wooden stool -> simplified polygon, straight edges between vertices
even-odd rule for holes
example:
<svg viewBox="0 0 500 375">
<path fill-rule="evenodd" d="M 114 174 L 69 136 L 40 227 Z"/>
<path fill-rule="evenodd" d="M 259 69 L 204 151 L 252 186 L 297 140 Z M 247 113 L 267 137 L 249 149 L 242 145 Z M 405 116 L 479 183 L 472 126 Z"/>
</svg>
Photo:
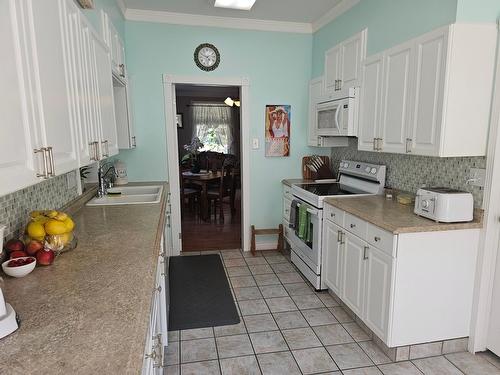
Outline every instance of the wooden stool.
<svg viewBox="0 0 500 375">
<path fill-rule="evenodd" d="M 284 242 L 283 233 L 283 226 L 284 225 L 280 224 L 278 229 L 255 229 L 255 225 L 251 225 L 251 236 L 252 234 L 251 243 L 251 252 L 254 256 L 255 254 L 256 248 L 256 244 L 255 237 L 258 235 L 278 235 L 278 241 L 276 251 L 281 252 L 282 252 L 283 248 L 283 240 Z"/>
</svg>

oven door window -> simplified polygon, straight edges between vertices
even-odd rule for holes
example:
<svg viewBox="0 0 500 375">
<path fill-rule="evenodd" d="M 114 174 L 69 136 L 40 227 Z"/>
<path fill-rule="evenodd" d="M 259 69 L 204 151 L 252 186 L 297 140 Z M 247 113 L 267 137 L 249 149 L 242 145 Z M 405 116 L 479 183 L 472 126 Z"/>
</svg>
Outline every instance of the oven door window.
<svg viewBox="0 0 500 375">
<path fill-rule="evenodd" d="M 307 213 L 307 220 L 306 220 L 308 227 L 306 230 L 307 235 L 301 236 L 300 235 L 300 221 L 299 223 L 300 218 L 299 209 L 300 205 L 296 205 L 294 209 L 295 209 L 295 220 L 294 224 L 295 232 L 296 237 L 305 244 L 311 249 L 313 248 L 314 226 L 309 213 Z"/>
</svg>

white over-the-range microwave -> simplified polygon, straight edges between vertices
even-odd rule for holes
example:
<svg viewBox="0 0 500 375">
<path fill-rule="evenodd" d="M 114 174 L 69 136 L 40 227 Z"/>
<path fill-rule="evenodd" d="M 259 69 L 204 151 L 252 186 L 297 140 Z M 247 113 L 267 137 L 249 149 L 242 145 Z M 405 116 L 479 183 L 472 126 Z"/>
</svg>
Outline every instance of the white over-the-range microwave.
<svg viewBox="0 0 500 375">
<path fill-rule="evenodd" d="M 318 99 L 316 106 L 316 128 L 318 136 L 357 136 L 358 110 L 358 98 L 359 88 L 352 87 L 341 94 L 339 93 L 327 95 Z"/>
</svg>

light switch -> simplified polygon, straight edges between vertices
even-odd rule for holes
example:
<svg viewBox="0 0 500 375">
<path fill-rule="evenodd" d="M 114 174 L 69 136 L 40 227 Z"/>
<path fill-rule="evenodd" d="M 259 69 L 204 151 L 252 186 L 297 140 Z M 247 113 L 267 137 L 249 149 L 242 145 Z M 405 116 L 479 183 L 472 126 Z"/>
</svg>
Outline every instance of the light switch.
<svg viewBox="0 0 500 375">
<path fill-rule="evenodd" d="M 255 149 L 259 149 L 259 139 L 257 138 L 253 138 L 252 141 L 252 147 L 255 151 Z"/>
<path fill-rule="evenodd" d="M 471 185 L 473 186 L 484 187 L 485 180 L 486 176 L 486 169 L 478 168 L 471 168 L 469 173 L 469 177 L 466 182 L 466 183 Z"/>
</svg>

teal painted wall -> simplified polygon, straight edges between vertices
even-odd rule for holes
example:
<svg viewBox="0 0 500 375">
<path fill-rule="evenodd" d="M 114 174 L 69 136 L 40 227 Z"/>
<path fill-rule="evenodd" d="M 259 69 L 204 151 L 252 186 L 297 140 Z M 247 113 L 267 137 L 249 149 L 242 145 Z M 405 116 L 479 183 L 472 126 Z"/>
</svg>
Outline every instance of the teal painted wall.
<svg viewBox="0 0 500 375">
<path fill-rule="evenodd" d="M 457 16 L 456 14 L 457 21 L 480 22 L 495 22 L 498 17 L 500 17 L 500 0 L 458 0 L 457 3 Z"/>
<path fill-rule="evenodd" d="M 95 8 L 90 10 L 83 10 L 83 12 L 99 34 L 101 34 L 101 21 L 100 10 L 103 9 L 108 15 L 122 38 L 123 40 L 125 37 L 125 22 L 123 16 L 119 7 L 117 4 L 116 0 L 94 0 Z"/>
<path fill-rule="evenodd" d="M 311 71 L 312 35 L 236 30 L 126 21 L 126 56 L 129 74 L 133 81 L 132 101 L 135 119 L 138 147 L 134 150 L 120 152 L 120 158 L 127 163 L 129 179 L 135 181 L 162 180 L 167 178 L 166 133 L 165 128 L 162 74 L 237 77 L 248 77 L 250 81 L 250 135 L 260 139 L 260 149 L 250 151 L 251 201 L 251 222 L 260 227 L 277 226 L 281 221 L 281 179 L 301 176 L 301 157 L 316 150 L 307 148 L 308 87 Z M 290 104 L 292 108 L 291 139 L 291 156 L 284 158 L 265 158 L 264 153 L 264 113 L 266 104 Z M 202 42 L 210 42 L 217 46 L 221 54 L 221 64 L 216 71 L 209 73 L 203 72 L 196 67 L 193 60 L 193 50 Z M 249 138 L 241 142 L 251 142 Z"/>
<path fill-rule="evenodd" d="M 367 27 L 368 31 L 367 56 L 373 54 L 438 27 L 455 21 L 457 6 L 457 0 L 361 0 L 358 4 L 315 33 L 313 39 L 312 72 L 312 77 L 323 75 L 324 59 L 325 51 L 347 38 Z M 481 2 L 486 1 L 494 2 L 496 0 L 481 0 Z"/>
</svg>

